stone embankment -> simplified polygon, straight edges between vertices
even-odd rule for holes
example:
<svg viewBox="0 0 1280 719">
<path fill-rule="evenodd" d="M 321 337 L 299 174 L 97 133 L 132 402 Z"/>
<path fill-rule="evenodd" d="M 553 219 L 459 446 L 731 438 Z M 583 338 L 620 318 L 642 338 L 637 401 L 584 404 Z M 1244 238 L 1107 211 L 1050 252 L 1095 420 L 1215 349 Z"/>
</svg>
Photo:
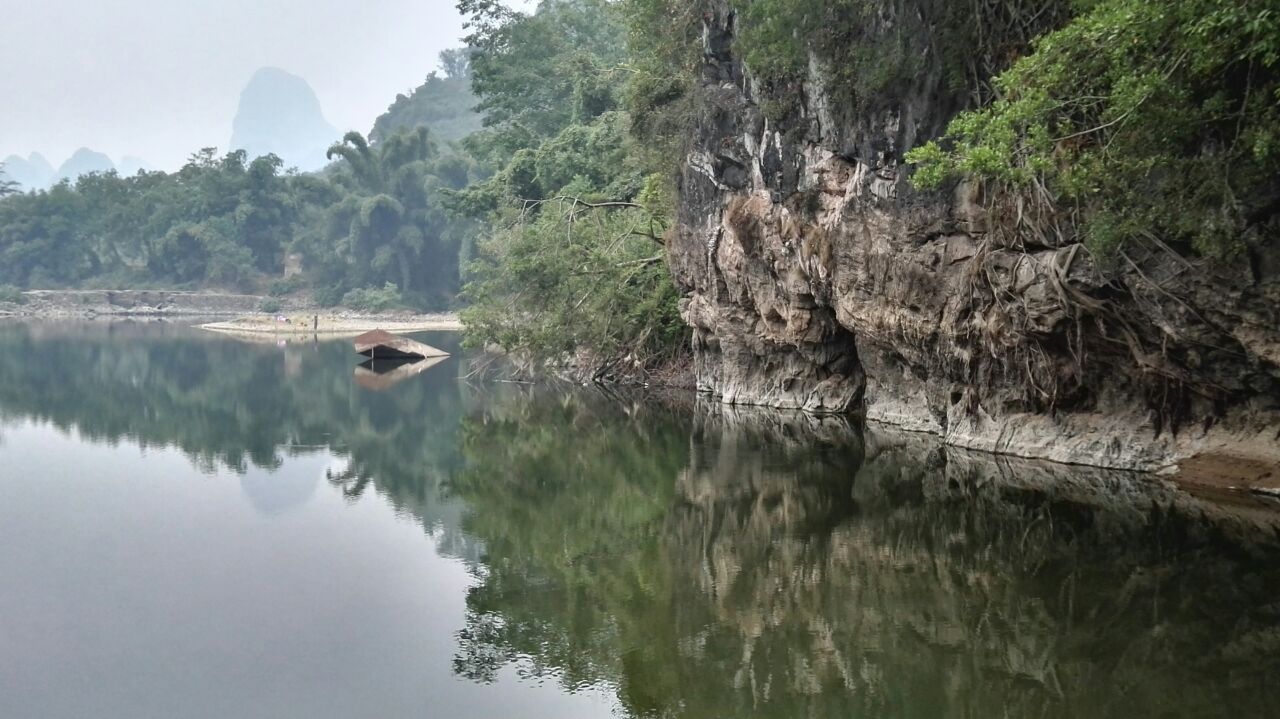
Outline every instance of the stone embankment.
<svg viewBox="0 0 1280 719">
<path fill-rule="evenodd" d="M 294 300 L 270 298 L 256 295 L 156 290 L 38 290 L 25 292 L 21 303 L 0 303 L 0 314 L 14 316 L 52 318 L 89 318 L 97 316 L 181 316 L 230 317 L 259 312 L 267 301 L 277 303 L 283 310 L 303 306 Z"/>
</svg>

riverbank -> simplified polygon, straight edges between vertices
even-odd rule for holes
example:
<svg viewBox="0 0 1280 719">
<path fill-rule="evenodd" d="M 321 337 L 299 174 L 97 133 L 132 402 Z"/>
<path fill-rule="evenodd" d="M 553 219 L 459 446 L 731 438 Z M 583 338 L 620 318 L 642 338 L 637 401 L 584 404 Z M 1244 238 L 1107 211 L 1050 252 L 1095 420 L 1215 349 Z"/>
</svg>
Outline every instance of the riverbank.
<svg viewBox="0 0 1280 719">
<path fill-rule="evenodd" d="M 378 329 L 396 332 L 461 330 L 463 325 L 453 313 L 421 314 L 405 311 L 376 314 L 338 308 L 317 308 L 304 299 L 242 294 L 153 290 L 42 290 L 23 292 L 21 302 L 0 302 L 0 317 L 27 319 L 196 318 L 214 321 L 201 326 L 210 330 L 239 334 L 268 335 L 320 335 L 340 336 Z"/>
<path fill-rule="evenodd" d="M 242 317 L 229 321 L 209 323 L 199 326 L 203 329 L 220 333 L 277 336 L 318 335 L 333 337 L 354 335 L 376 329 L 380 329 L 395 333 L 430 331 L 459 331 L 464 328 L 456 314 L 402 315 L 362 315 L 349 313 L 315 312 L 302 311 L 270 315 L 264 314 Z"/>
<path fill-rule="evenodd" d="M 302 308 L 303 303 L 296 300 L 243 294 L 154 290 L 37 290 L 22 293 L 20 302 L 0 302 L 0 316 L 60 319 L 92 318 L 100 316 L 141 317 L 234 317 L 258 312 L 267 306 L 289 311 Z"/>
</svg>

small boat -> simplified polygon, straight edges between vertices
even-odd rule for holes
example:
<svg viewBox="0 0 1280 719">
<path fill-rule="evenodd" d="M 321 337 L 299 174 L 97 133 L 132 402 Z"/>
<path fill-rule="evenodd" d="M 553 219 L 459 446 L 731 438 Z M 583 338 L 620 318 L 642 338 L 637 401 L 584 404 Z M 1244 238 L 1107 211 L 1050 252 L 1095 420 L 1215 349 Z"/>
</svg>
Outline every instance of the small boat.
<svg viewBox="0 0 1280 719">
<path fill-rule="evenodd" d="M 397 336 L 383 330 L 375 330 L 355 337 L 354 344 L 356 352 L 372 359 L 411 359 L 416 360 L 434 358 L 448 357 L 449 353 L 426 344 L 405 337 Z"/>
</svg>

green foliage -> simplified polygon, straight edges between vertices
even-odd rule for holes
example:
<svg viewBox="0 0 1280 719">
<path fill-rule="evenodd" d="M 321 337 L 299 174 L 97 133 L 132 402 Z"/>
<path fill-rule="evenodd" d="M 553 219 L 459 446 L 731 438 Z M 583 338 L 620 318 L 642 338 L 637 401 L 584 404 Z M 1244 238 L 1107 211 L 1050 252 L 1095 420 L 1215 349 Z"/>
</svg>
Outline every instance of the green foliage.
<svg viewBox="0 0 1280 719">
<path fill-rule="evenodd" d="M 705 3 L 685 0 L 629 0 L 622 5 L 627 18 L 628 30 L 627 42 L 630 73 L 624 89 L 624 105 L 629 115 L 631 134 L 649 172 L 674 178 L 695 122 L 692 100 L 698 70 L 702 62 L 702 15 Z"/>
<path fill-rule="evenodd" d="M 587 348 L 603 363 L 627 360 L 641 367 L 676 350 L 685 333 L 678 315 L 676 289 L 666 267 L 662 236 L 673 210 L 673 196 L 662 174 L 654 175 L 652 156 L 631 139 L 635 122 L 623 107 L 624 69 L 637 62 L 628 52 L 626 21 L 640 16 L 641 3 L 616 5 L 598 0 L 544 2 L 533 15 L 514 14 L 496 4 L 460 3 L 462 10 L 470 9 L 476 93 L 489 111 L 489 129 L 475 138 L 492 144 L 489 157 L 497 170 L 492 178 L 458 195 L 458 206 L 484 219 L 489 229 L 477 243 L 465 290 L 468 342 L 553 358 Z M 504 147 L 502 156 L 492 154 L 492 147 Z"/>
<path fill-rule="evenodd" d="M 431 73 L 425 82 L 409 95 L 399 95 L 387 111 L 377 119 L 369 139 L 376 145 L 400 131 L 411 131 L 421 127 L 428 127 L 433 136 L 445 142 L 459 141 L 482 128 L 482 116 L 474 110 L 477 100 L 471 91 L 470 51 L 463 49 L 443 51 L 440 56 L 444 74 Z"/>
<path fill-rule="evenodd" d="M 1245 238 L 1274 216 L 1280 185 L 1280 11 L 1266 3 L 1229 0 L 1099 0 L 1064 28 L 1038 40 L 1033 51 L 996 80 L 1002 96 L 988 107 L 956 117 L 943 140 L 914 150 L 908 158 L 918 165 L 915 184 L 932 188 L 955 176 L 971 174 L 1011 193 L 1050 198 L 1054 205 L 1080 214 L 1089 247 L 1106 255 L 1139 236 L 1157 236 L 1214 257 L 1239 251 Z"/>
<path fill-rule="evenodd" d="M 297 207 L 291 188 L 292 178 L 281 173 L 281 162 L 272 155 L 247 162 L 243 151 L 220 157 L 209 147 L 197 153 L 176 173 L 142 172 L 128 179 L 113 173 L 86 175 L 73 184 L 65 181 L 47 191 L 16 195 L 0 201 L 0 280 L 19 286 L 71 287 L 117 277 L 125 284 L 195 285 L 245 288 L 263 273 L 273 271 L 281 264 L 284 245 L 290 240 Z"/>
<path fill-rule="evenodd" d="M 0 162 L 0 198 L 17 193 L 21 190 L 17 182 L 10 180 L 5 172 L 5 166 L 3 162 Z"/>
<path fill-rule="evenodd" d="M 285 297 L 296 293 L 306 288 L 307 284 L 306 279 L 301 275 L 294 275 L 286 279 L 273 280 L 268 286 L 268 293 L 274 297 Z"/>
<path fill-rule="evenodd" d="M 632 117 L 624 108 L 625 70 L 630 70 L 626 22 L 640 6 L 589 0 L 543 2 L 533 15 L 518 14 L 494 3 L 462 2 L 459 7 L 471 14 L 475 89 L 488 113 L 488 130 L 475 138 L 497 170 L 490 180 L 469 187 L 458 196 L 458 206 L 483 220 L 488 227 L 477 244 L 464 293 L 469 342 L 547 357 L 588 349 L 605 363 L 627 359 L 642 366 L 675 350 L 683 336 L 674 285 L 666 268 L 661 235 L 675 208 L 662 180 L 653 178 L 651 155 L 631 139 Z"/>
<path fill-rule="evenodd" d="M 281 311 L 282 305 L 278 299 L 270 298 L 262 301 L 259 307 L 259 311 L 263 313 L 275 314 Z"/>
<path fill-rule="evenodd" d="M 324 285 L 313 288 L 312 295 L 314 302 L 321 307 L 335 307 L 342 303 L 344 292 L 341 285 Z"/>
<path fill-rule="evenodd" d="M 919 71 L 923 53 L 912 46 L 919 38 L 911 32 L 898 31 L 879 34 L 868 30 L 879 7 L 871 0 L 815 0 L 801 4 L 784 0 L 734 0 L 732 4 L 738 9 L 741 32 L 738 46 L 752 71 L 771 85 L 778 97 L 765 107 L 768 116 L 778 117 L 795 111 L 799 101 L 798 88 L 808 69 L 810 52 L 825 61 L 835 75 L 833 85 L 848 92 L 863 105 L 872 97 L 904 83 Z"/>
<path fill-rule="evenodd" d="M 356 310 L 378 313 L 394 310 L 403 306 L 403 300 L 399 288 L 393 283 L 388 282 L 382 288 L 360 288 L 349 291 L 342 297 L 341 304 L 345 307 Z"/>
<path fill-rule="evenodd" d="M 971 98 L 983 102 L 992 95 L 988 79 L 1008 65 L 1035 36 L 1064 22 L 1073 0 L 1002 0 L 974 4 L 942 0 L 915 0 L 909 3 L 878 0 L 811 0 L 803 3 L 786 0 L 730 0 L 738 15 L 739 31 L 735 49 L 743 55 L 754 77 L 762 82 L 761 106 L 767 117 L 779 119 L 797 112 L 801 106 L 801 89 L 814 59 L 823 76 L 824 89 L 835 97 L 835 110 L 843 106 L 855 117 L 872 113 L 914 88 L 929 87 L 931 72 L 940 80 L 932 102 L 942 105 Z"/>
<path fill-rule="evenodd" d="M 410 132 L 397 132 L 372 147 L 360 133 L 351 133 L 331 149 L 330 157 L 338 160 L 323 176 L 283 173 L 281 160 L 271 155 L 248 161 L 243 151 L 220 156 L 210 147 L 192 155 L 185 167 L 175 173 L 145 172 L 126 178 L 113 173 L 88 175 L 45 191 L 12 196 L 0 201 L 0 281 L 20 287 L 139 286 L 208 287 L 290 294 L 312 285 L 318 302 L 336 305 L 350 289 L 395 283 L 404 291 L 399 301 L 421 308 L 450 306 L 459 288 L 459 251 L 472 234 L 473 221 L 455 218 L 446 208 L 447 194 L 470 183 L 476 164 L 456 154 L 441 155 L 425 126 Z M 305 275 L 281 281 L 286 253 L 301 253 Z"/>
<path fill-rule="evenodd" d="M 618 4 L 604 0 L 545 0 L 533 14 L 520 14 L 493 0 L 460 0 L 457 7 L 468 20 L 468 43 L 472 48 L 473 91 L 481 99 L 478 108 L 485 116 L 486 132 L 477 134 L 468 145 L 478 157 L 503 161 L 514 153 L 556 135 L 570 124 L 585 122 L 617 106 L 616 92 L 625 80 L 626 30 Z"/>
<path fill-rule="evenodd" d="M 495 344 L 507 349 L 531 351 L 540 356 L 555 356 L 588 347 L 608 359 L 628 354 L 643 362 L 670 351 L 683 335 L 674 285 L 666 269 L 662 248 L 645 234 L 656 220 L 643 209 L 588 208 L 569 200 L 557 200 L 482 242 L 465 295 L 471 305 L 462 313 L 473 344 Z"/>
<path fill-rule="evenodd" d="M 465 158 L 441 154 L 427 128 L 421 126 L 412 132 L 399 132 L 374 146 L 358 133 L 349 133 L 329 150 L 330 157 L 342 159 L 327 180 L 334 200 L 311 211 L 295 247 L 304 255 L 318 301 L 335 301 L 351 290 L 394 283 L 404 294 L 403 301 L 419 308 L 443 308 L 452 302 L 459 285 L 458 259 L 461 246 L 472 233 L 472 223 L 453 217 L 446 204 L 449 193 L 470 180 L 471 166 Z"/>
</svg>

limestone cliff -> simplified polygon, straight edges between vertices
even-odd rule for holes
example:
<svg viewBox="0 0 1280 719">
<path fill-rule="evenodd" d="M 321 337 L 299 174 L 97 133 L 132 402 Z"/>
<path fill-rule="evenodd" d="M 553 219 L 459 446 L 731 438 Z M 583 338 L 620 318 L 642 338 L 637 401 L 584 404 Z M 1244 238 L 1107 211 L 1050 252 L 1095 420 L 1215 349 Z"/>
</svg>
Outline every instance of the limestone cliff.
<svg viewBox="0 0 1280 719">
<path fill-rule="evenodd" d="M 696 101 L 698 129 L 682 173 L 680 219 L 669 239 L 670 263 L 683 296 L 681 312 L 693 329 L 698 387 L 732 404 L 767 405 L 827 413 L 865 412 L 866 417 L 940 435 L 951 445 L 1125 469 L 1160 469 L 1193 455 L 1209 452 L 1280 458 L 1280 250 L 1259 246 L 1226 263 L 1177 254 L 1156 239 L 1104 265 L 1072 237 L 1044 238 L 1008 231 L 1010 206 L 996 210 L 979 185 L 963 184 L 946 192 L 923 193 L 913 188 L 903 154 L 941 132 L 966 99 L 947 87 L 943 53 L 925 53 L 922 69 L 876 103 L 852 103 L 834 89 L 833 71 L 817 53 L 790 112 L 765 112 L 774 98 L 754 79 L 735 48 L 736 16 L 725 1 L 705 15 L 704 61 Z M 879 32 L 902 32 L 900 12 L 914 13 L 916 27 L 928 28 L 929 1 L 884 3 Z"/>
<path fill-rule="evenodd" d="M 296 167 L 303 171 L 317 171 L 327 164 L 326 149 L 340 138 L 340 133 L 325 120 L 319 100 L 305 79 L 276 68 L 259 68 L 242 92 L 233 125 L 231 149 L 246 151 L 250 159 L 274 153 L 289 167 Z"/>
</svg>

